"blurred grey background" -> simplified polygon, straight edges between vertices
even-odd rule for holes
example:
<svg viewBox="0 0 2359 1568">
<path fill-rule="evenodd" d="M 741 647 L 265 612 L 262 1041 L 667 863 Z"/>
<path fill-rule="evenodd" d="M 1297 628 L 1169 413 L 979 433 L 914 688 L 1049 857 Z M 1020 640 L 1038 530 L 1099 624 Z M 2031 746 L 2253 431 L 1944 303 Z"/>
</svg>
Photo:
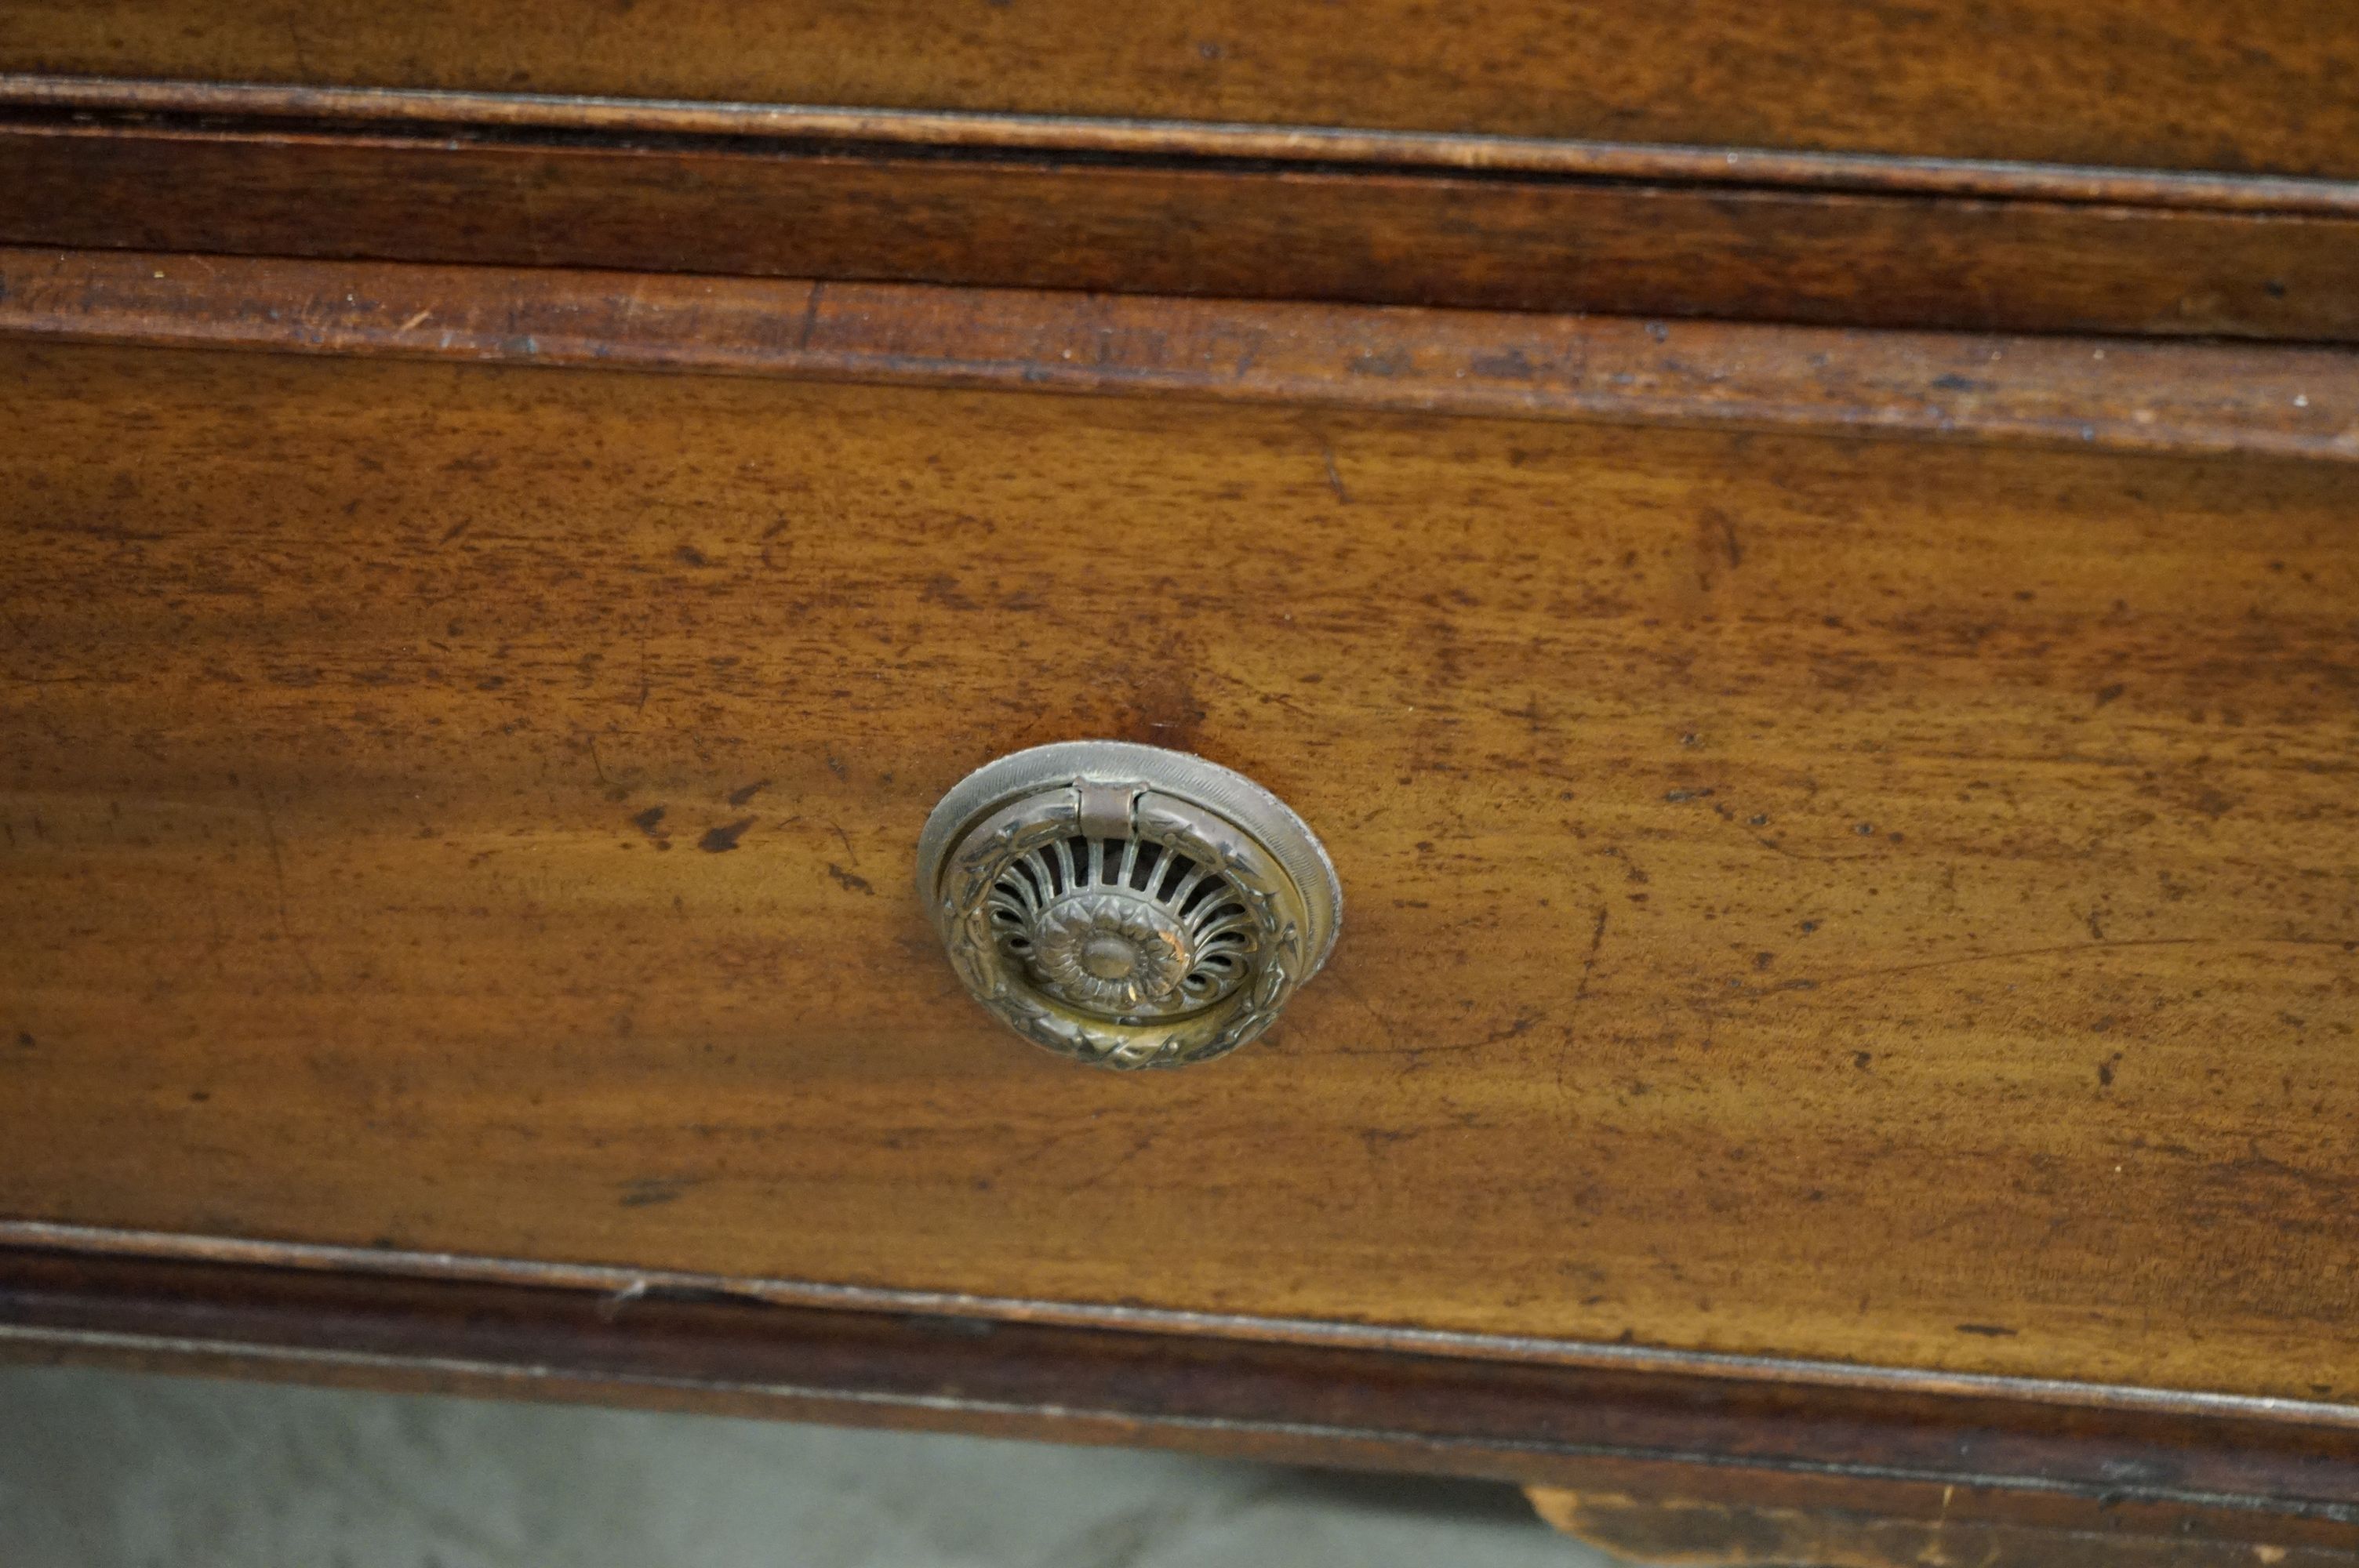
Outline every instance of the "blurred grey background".
<svg viewBox="0 0 2359 1568">
<path fill-rule="evenodd" d="M 666 1568 L 787 1564 L 799 1568 L 1605 1568 L 1609 1561 L 1539 1524 L 1512 1487 L 1302 1470 L 1169 1454 L 592 1409 L 351 1392 L 68 1368 L 0 1368 L 0 1563 L 8 1568 Z"/>
</svg>

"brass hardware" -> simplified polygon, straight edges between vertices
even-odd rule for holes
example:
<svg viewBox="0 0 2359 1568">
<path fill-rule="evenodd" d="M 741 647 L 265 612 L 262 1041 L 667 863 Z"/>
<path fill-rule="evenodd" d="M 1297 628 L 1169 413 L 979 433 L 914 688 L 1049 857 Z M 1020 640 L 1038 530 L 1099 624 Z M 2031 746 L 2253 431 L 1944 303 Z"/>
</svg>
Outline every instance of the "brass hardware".
<svg viewBox="0 0 2359 1568">
<path fill-rule="evenodd" d="M 952 788 L 931 813 L 919 841 L 918 885 L 961 980 L 987 1009 L 1030 1041 L 1084 1062 L 1123 1069 L 1182 1065 L 1226 1054 L 1259 1035 L 1332 949 L 1341 913 L 1341 887 L 1319 840 L 1285 804 L 1244 776 L 1192 755 L 1125 741 L 1079 741 L 1038 747 L 989 762 Z"/>
</svg>

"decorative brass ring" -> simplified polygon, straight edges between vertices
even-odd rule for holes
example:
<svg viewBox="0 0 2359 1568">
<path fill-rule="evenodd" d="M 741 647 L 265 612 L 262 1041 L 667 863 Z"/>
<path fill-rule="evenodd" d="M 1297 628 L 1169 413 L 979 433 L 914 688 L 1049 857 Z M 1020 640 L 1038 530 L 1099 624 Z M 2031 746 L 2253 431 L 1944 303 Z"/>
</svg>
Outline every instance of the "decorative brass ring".
<svg viewBox="0 0 2359 1568">
<path fill-rule="evenodd" d="M 994 1014 L 1033 1043 L 1079 1060 L 1120 1069 L 1184 1065 L 1226 1054 L 1264 1033 L 1297 989 L 1321 967 L 1335 939 L 1343 901 L 1332 866 L 1313 833 L 1280 800 L 1240 774 L 1190 754 L 1125 742 L 1082 741 L 1034 748 L 989 762 L 951 790 L 931 814 L 919 841 L 918 886 L 962 984 Z"/>
</svg>

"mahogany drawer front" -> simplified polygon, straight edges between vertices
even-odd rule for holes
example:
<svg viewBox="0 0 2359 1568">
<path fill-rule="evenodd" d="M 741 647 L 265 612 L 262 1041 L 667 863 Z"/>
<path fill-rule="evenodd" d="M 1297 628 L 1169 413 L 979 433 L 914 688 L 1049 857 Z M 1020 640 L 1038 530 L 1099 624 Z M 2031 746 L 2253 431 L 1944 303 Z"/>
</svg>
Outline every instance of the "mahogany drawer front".
<svg viewBox="0 0 2359 1568">
<path fill-rule="evenodd" d="M 2359 903 L 2352 471 L 2345 464 L 1086 397 L 5 342 L 5 903 L 0 903 L 0 1215 L 7 1220 L 1717 1351 L 2327 1400 L 2354 1397 Z M 939 795 L 973 765 L 1026 744 L 1096 735 L 1201 752 L 1276 788 L 1322 834 L 1346 890 L 1342 944 L 1269 1037 L 1230 1060 L 1171 1074 L 1093 1074 L 1010 1038 L 962 995 L 908 886 L 917 830 Z"/>
</svg>

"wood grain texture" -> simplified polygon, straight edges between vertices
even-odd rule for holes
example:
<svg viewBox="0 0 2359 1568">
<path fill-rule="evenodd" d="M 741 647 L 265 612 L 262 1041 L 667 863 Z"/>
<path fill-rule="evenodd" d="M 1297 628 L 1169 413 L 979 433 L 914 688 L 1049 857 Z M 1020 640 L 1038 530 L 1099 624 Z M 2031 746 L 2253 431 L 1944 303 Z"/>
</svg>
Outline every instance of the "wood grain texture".
<svg viewBox="0 0 2359 1568">
<path fill-rule="evenodd" d="M 560 367 L 626 367 L 958 387 L 985 386 L 1464 415 L 1829 431 L 1886 430 L 1960 438 L 2036 441 L 2093 449 L 2359 459 L 2359 355 L 2335 349 L 1853 330 L 1252 301 L 1191 301 L 1027 291 L 520 269 L 0 248 L 0 330 L 76 341 L 333 351 Z"/>
<path fill-rule="evenodd" d="M 1344 12 L 1321 0 L 1197 0 L 1138 10 L 1115 26 L 1082 0 L 977 5 L 962 1 L 648 0 L 625 7 L 577 0 L 516 0 L 495 16 L 451 0 L 21 0 L 0 15 L 0 69 L 49 73 L 581 93 L 1354 126 L 2347 176 L 2359 172 L 2359 35 L 2334 0 L 1953 0 L 1667 6 L 1644 0 L 1498 0 L 1482 5 L 1366 0 Z"/>
<path fill-rule="evenodd" d="M 433 135 L 430 126 L 225 128 L 206 124 L 84 125 L 22 114 L 0 128 L 0 243 L 627 269 L 1796 321 L 1850 326 L 2359 340 L 2359 219 L 2350 215 L 1583 178 L 1166 156 L 1063 155 L 988 148 L 816 146 L 744 139 L 609 137 L 549 146 L 551 133 Z"/>
<path fill-rule="evenodd" d="M 1683 1347 L 2351 1401 L 2359 896 L 2350 472 L 2341 466 L 763 381 L 12 343 L 5 349 L 5 834 L 12 898 L 0 913 L 0 1212 L 19 1218 Z M 1136 1081 L 1082 1072 L 1002 1035 L 958 992 L 905 885 L 925 810 L 968 767 L 1019 745 L 1093 734 L 1196 749 L 1277 788 L 1327 839 L 1351 899 L 1342 946 L 1271 1039 L 1226 1064 Z"/>
<path fill-rule="evenodd" d="M 659 1287 L 623 1292 L 331 1274 L 215 1264 L 80 1258 L 0 1248 L 0 1356 L 495 1396 L 566 1400 L 1169 1447 L 1277 1460 L 1480 1476 L 1647 1501 L 1710 1497 L 1791 1510 L 1866 1507 L 1889 1517 L 2071 1530 L 2116 1542 L 2173 1538 L 2302 1550 L 2349 1542 L 2359 1521 L 2359 1435 L 2281 1418 L 2079 1411 L 2002 1398 L 1955 1398 L 1895 1390 L 1849 1391 L 1635 1369 L 1572 1368 L 874 1312 L 815 1311 Z"/>
</svg>

